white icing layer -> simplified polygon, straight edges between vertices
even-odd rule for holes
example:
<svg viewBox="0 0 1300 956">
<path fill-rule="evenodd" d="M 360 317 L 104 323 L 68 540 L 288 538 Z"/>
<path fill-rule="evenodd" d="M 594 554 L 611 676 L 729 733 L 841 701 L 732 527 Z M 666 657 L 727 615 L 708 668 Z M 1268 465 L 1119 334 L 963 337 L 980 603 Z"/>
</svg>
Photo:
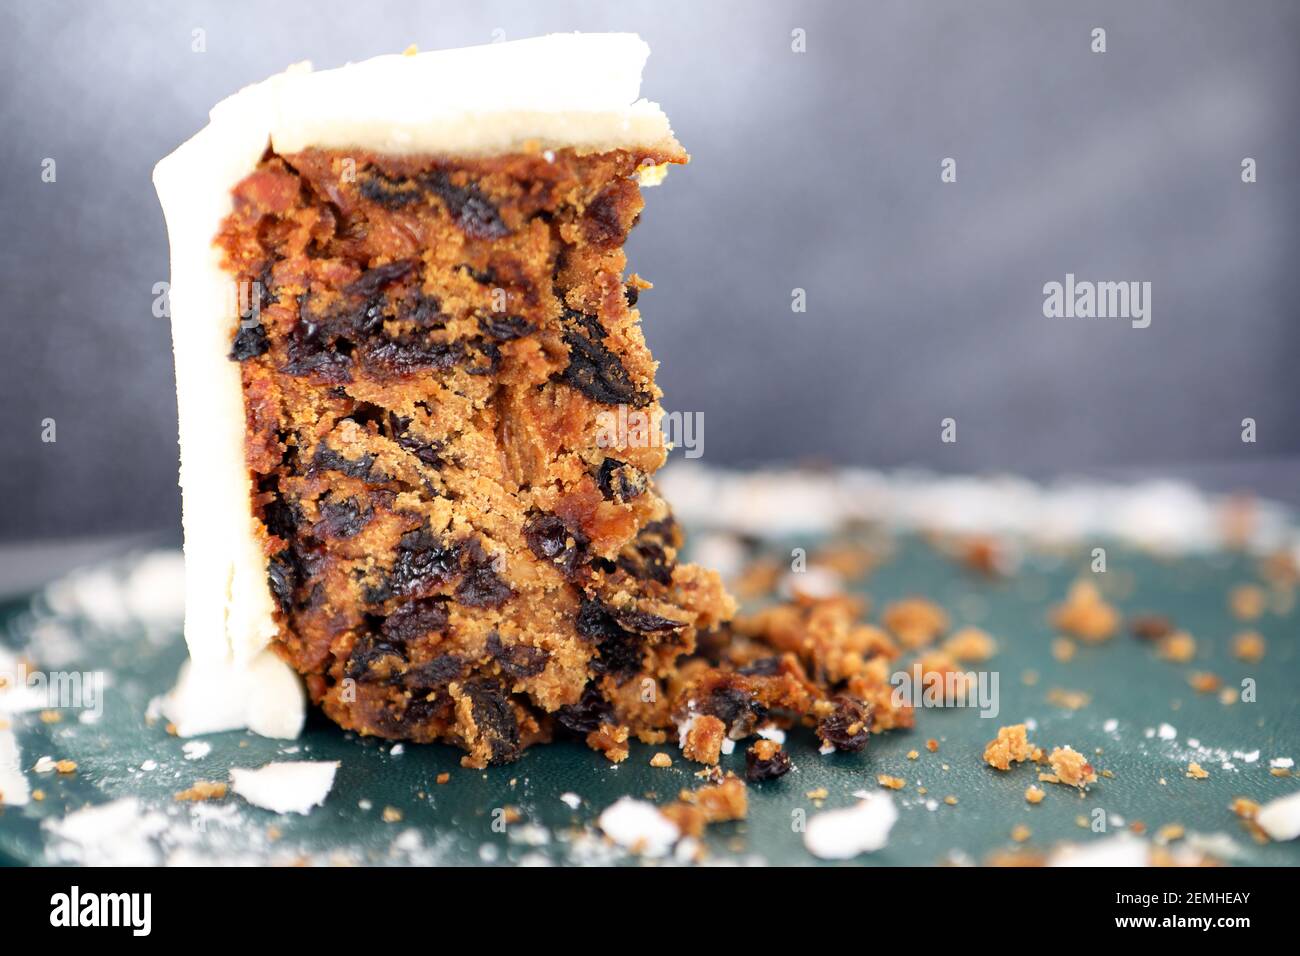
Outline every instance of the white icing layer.
<svg viewBox="0 0 1300 956">
<path fill-rule="evenodd" d="M 206 127 L 155 166 L 153 179 L 165 214 L 171 247 L 170 311 L 176 370 L 186 567 L 185 634 L 192 661 L 168 703 L 168 714 L 184 736 L 248 725 L 278 737 L 302 726 L 303 696 L 284 690 L 296 681 L 287 665 L 263 651 L 276 632 L 265 557 L 250 510 L 250 481 L 244 457 L 245 421 L 239 367 L 228 359 L 240 299 L 212 241 L 231 206 L 231 189 L 253 169 L 269 144 L 282 153 L 313 147 L 468 155 L 505 152 L 530 144 L 594 151 L 628 146 L 684 157 L 661 110 L 637 97 L 648 46 L 634 34 L 567 34 L 435 53 L 387 56 L 317 73 L 303 63 L 218 103 Z"/>
</svg>

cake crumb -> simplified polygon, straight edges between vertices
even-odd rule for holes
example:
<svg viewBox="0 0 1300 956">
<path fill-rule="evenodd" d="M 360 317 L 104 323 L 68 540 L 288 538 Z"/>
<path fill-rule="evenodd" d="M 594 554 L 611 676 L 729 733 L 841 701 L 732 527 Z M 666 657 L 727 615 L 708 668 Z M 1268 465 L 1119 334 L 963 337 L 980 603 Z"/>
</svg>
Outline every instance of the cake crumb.
<svg viewBox="0 0 1300 956">
<path fill-rule="evenodd" d="M 1268 602 L 1267 595 L 1263 588 L 1250 584 L 1242 584 L 1232 589 L 1229 595 L 1229 605 L 1233 615 L 1242 620 L 1250 621 L 1259 618 L 1263 614 Z"/>
<path fill-rule="evenodd" d="M 1028 840 L 1031 835 L 1031 830 L 1026 824 L 1017 824 L 1012 829 L 1010 835 L 1012 840 L 1018 843 L 1022 843 Z"/>
<path fill-rule="evenodd" d="M 394 823 L 401 822 L 403 818 L 403 812 L 397 808 L 390 806 L 385 806 L 382 812 L 382 818 L 385 823 Z"/>
<path fill-rule="evenodd" d="M 958 804 L 958 798 L 954 795 L 949 795 L 944 797 L 943 802 L 950 806 L 954 806 Z"/>
<path fill-rule="evenodd" d="M 1031 804 L 1038 804 L 1042 802 L 1045 797 L 1045 792 L 1042 788 L 1032 785 L 1024 791 L 1024 799 Z"/>
<path fill-rule="evenodd" d="M 75 773 L 78 769 L 78 765 L 75 761 L 68 759 L 56 761 L 54 768 L 59 774 L 67 775 Z"/>
<path fill-rule="evenodd" d="M 665 752 L 660 751 L 653 755 L 649 762 L 652 767 L 661 768 L 668 768 L 672 766 L 672 758 Z"/>
<path fill-rule="evenodd" d="M 1171 823 L 1161 827 L 1156 831 L 1155 838 L 1157 841 L 1163 844 L 1175 841 L 1182 838 L 1185 834 L 1185 829 L 1183 825 L 1175 823 Z"/>
<path fill-rule="evenodd" d="M 902 790 L 906 785 L 906 780 L 903 778 L 882 774 L 877 776 L 877 781 L 880 786 L 894 790 Z"/>
<path fill-rule="evenodd" d="M 1188 677 L 1189 685 L 1199 693 L 1213 693 L 1221 687 L 1223 681 L 1216 675 L 1209 672 L 1193 672 Z"/>
<path fill-rule="evenodd" d="M 939 743 L 937 739 L 931 738 L 927 740 L 925 745 L 927 750 L 932 753 L 938 752 L 939 747 Z"/>
<path fill-rule="evenodd" d="M 1243 631 L 1234 636 L 1232 642 L 1232 653 L 1239 659 L 1251 663 L 1257 663 L 1264 658 L 1266 651 L 1266 643 L 1264 639 L 1257 631 Z"/>
<path fill-rule="evenodd" d="M 1093 768 L 1084 756 L 1067 746 L 1055 748 L 1048 757 L 1048 761 L 1060 783 L 1082 789 L 1088 784 L 1096 782 L 1097 777 Z"/>
<path fill-rule="evenodd" d="M 943 645 L 945 651 L 960 662 L 983 662 L 989 660 L 996 652 L 996 643 L 991 636 L 979 628 L 965 627 L 956 631 Z"/>
<path fill-rule="evenodd" d="M 198 780 L 190 787 L 174 794 L 174 800 L 199 802 L 224 798 L 228 791 L 228 785 L 224 782 Z"/>
<path fill-rule="evenodd" d="M 1077 646 L 1074 641 L 1066 637 L 1057 637 L 1052 644 L 1052 653 L 1054 658 L 1063 663 L 1067 663 L 1074 658 L 1077 650 Z"/>
<path fill-rule="evenodd" d="M 435 778 L 435 783 L 438 785 L 443 785 L 449 782 L 451 778 L 451 774 L 448 772 L 440 772 Z"/>
<path fill-rule="evenodd" d="M 892 633 L 906 649 L 915 650 L 930 644 L 950 627 L 947 613 L 935 603 L 920 597 L 909 597 L 890 604 L 882 612 L 881 621 L 885 628 Z"/>
<path fill-rule="evenodd" d="M 682 738 L 681 745 L 682 752 L 687 759 L 706 764 L 717 764 L 720 758 L 723 740 L 726 733 L 726 724 L 717 717 L 710 715 L 696 715 L 690 722 Z"/>
<path fill-rule="evenodd" d="M 1063 603 L 1055 607 L 1050 615 L 1051 623 L 1061 630 L 1088 643 L 1099 643 L 1113 638 L 1120 621 L 1119 612 L 1102 598 L 1099 590 L 1094 583 L 1085 579 L 1074 582 Z"/>
<path fill-rule="evenodd" d="M 1007 771 L 1013 762 L 1022 762 L 1030 757 L 1034 750 L 1027 737 L 1026 725 L 1022 723 L 999 728 L 996 739 L 987 743 L 983 756 L 984 761 L 990 766 L 998 770 Z"/>
<path fill-rule="evenodd" d="M 825 800 L 829 795 L 829 791 L 823 787 L 807 791 L 806 795 L 809 799 L 816 800 Z"/>
<path fill-rule="evenodd" d="M 629 752 L 627 744 L 630 732 L 628 727 L 608 724 L 601 724 L 598 730 L 587 733 L 586 742 L 589 747 L 603 753 L 608 760 L 614 763 L 619 763 L 628 758 Z"/>
<path fill-rule="evenodd" d="M 1205 779 L 1209 777 L 1209 773 L 1198 763 L 1194 761 L 1189 763 L 1186 776 L 1193 779 Z"/>
<path fill-rule="evenodd" d="M 908 760 L 917 760 L 919 757 L 919 752 L 914 749 L 909 751 L 906 756 Z"/>
<path fill-rule="evenodd" d="M 1157 655 L 1162 659 L 1175 663 L 1188 663 L 1195 657 L 1196 649 L 1195 639 L 1186 631 L 1177 631 L 1159 640 L 1157 647 Z"/>
<path fill-rule="evenodd" d="M 1087 707 L 1091 700 L 1090 695 L 1085 692 L 1069 690 L 1061 688 L 1052 688 L 1046 696 L 1047 702 L 1064 709 L 1073 710 L 1079 710 Z"/>
<path fill-rule="evenodd" d="M 1236 797 L 1230 805 L 1230 810 L 1236 815 L 1245 820 L 1253 820 L 1258 812 L 1261 805 L 1255 801 L 1245 797 Z"/>
</svg>

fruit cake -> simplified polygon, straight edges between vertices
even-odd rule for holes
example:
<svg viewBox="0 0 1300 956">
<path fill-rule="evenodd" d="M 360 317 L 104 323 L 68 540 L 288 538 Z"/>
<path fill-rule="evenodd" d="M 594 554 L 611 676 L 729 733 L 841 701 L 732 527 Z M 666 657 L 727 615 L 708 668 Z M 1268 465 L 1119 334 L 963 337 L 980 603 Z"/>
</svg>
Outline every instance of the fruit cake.
<svg viewBox="0 0 1300 956">
<path fill-rule="evenodd" d="M 454 51 L 382 57 L 322 73 L 301 66 L 241 92 L 214 109 L 209 126 L 159 164 L 154 174 L 173 248 L 170 307 L 177 372 L 190 663 L 164 709 L 182 735 L 243 726 L 290 737 L 302 726 L 305 695 L 339 725 L 368 735 L 459 744 L 472 767 L 511 761 L 529 744 L 567 730 L 616 753 L 628 736 L 668 725 L 676 661 L 733 615 L 734 605 L 714 573 L 675 560 L 680 535 L 653 481 L 666 449 L 637 430 L 608 428 L 612 415 L 636 413 L 657 432 L 660 393 L 639 324 L 638 295 L 650 285 L 625 270 L 624 240 L 642 214 L 642 186 L 687 157 L 658 107 L 637 97 L 647 46 L 633 35 L 563 35 Z"/>
</svg>

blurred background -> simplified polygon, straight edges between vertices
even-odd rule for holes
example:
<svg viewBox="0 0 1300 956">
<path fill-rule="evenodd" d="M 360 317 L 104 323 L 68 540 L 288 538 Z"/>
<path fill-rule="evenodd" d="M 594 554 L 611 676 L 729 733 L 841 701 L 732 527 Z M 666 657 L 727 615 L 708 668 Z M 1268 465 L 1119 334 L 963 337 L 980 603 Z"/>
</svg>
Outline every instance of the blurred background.
<svg viewBox="0 0 1300 956">
<path fill-rule="evenodd" d="M 1 539 L 14 542 L 129 531 L 180 537 L 173 378 L 167 322 L 152 315 L 155 284 L 168 278 L 165 226 L 149 179 L 153 164 L 203 125 L 215 101 L 302 58 L 325 68 L 416 44 L 426 50 L 569 30 L 637 30 L 653 47 L 642 92 L 663 105 L 694 161 L 653 192 L 629 248 L 631 267 L 657 285 L 640 303 L 669 409 L 704 413 L 704 463 L 726 467 L 797 461 L 1031 474 L 1165 472 L 1300 497 L 1300 314 L 1294 290 L 1300 223 L 1300 8 L 1293 0 L 1100 2 L 688 2 L 288 2 L 9 4 L 0 11 L 3 239 L 0 248 L 5 344 L 0 354 Z M 1073 272 L 1081 279 L 1150 281 L 1152 324 L 1044 318 L 1042 286 Z M 1241 443 L 1242 418 L 1258 421 L 1258 443 Z M 957 419 L 958 442 L 940 442 L 940 421 Z M 1258 183 L 1241 182 L 1243 158 L 1257 161 Z M 941 183 L 941 160 L 956 159 L 957 182 Z M 1106 29 L 1106 53 L 1091 52 L 1093 28 Z M 792 289 L 806 290 L 807 312 L 791 311 Z M 57 442 L 42 442 L 43 419 L 56 420 Z M 57 181 L 42 182 L 44 159 L 56 160 Z M 794 29 L 806 31 L 806 52 L 791 51 Z M 201 28 L 206 51 L 191 49 Z"/>
</svg>

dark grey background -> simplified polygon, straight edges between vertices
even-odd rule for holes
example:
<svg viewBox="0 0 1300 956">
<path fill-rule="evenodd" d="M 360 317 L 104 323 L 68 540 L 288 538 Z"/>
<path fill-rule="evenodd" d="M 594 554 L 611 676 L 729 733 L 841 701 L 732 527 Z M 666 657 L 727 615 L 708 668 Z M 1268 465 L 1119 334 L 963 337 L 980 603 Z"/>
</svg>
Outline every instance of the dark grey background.
<svg viewBox="0 0 1300 956">
<path fill-rule="evenodd" d="M 1007 3 L 940 2 L 368 3 L 14 3 L 0 12 L 4 346 L 0 353 L 0 537 L 21 538 L 176 527 L 174 387 L 166 322 L 151 315 L 152 285 L 168 276 L 163 222 L 149 179 L 152 164 L 199 128 L 216 100 L 301 58 L 326 67 L 419 43 L 426 50 L 562 30 L 637 30 L 653 47 L 643 92 L 662 103 L 694 161 L 654 193 L 630 244 L 632 267 L 658 284 L 641 305 L 670 408 L 704 413 L 707 464 L 808 460 L 1039 473 L 1280 458 L 1300 452 L 1300 327 L 1295 292 L 1300 197 L 1300 3 L 1279 2 Z M 1045 320 L 1041 287 L 1070 271 L 1082 278 L 1153 282 L 1153 325 L 1142 331 L 1122 322 Z M 1258 419 L 1258 445 L 1239 442 L 1240 419 Z M 939 443 L 940 419 L 958 419 L 957 444 Z M 939 161 L 957 158 L 958 183 L 940 184 Z M 1259 183 L 1240 183 L 1242 157 L 1259 161 Z M 1108 29 L 1108 53 L 1089 52 L 1092 27 Z M 807 289 L 809 312 L 791 314 L 791 288 Z M 40 182 L 42 158 L 57 159 L 58 183 Z M 57 419 L 58 443 L 40 442 L 40 421 Z M 790 52 L 793 27 L 807 30 L 807 53 Z M 207 30 L 207 52 L 190 52 L 193 28 Z"/>
</svg>

